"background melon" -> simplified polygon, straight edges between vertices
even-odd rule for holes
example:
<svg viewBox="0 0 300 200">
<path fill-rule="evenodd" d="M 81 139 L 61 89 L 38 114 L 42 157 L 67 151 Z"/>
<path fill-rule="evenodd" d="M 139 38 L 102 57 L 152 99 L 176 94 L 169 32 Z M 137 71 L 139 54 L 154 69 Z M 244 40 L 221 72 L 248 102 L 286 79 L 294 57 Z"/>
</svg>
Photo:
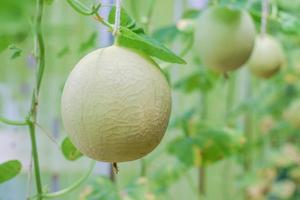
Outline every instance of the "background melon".
<svg viewBox="0 0 300 200">
<path fill-rule="evenodd" d="M 256 33 L 254 24 L 249 14 L 245 11 L 238 10 L 225 7 L 214 7 L 207 9 L 200 17 L 196 29 L 196 49 L 199 53 L 205 66 L 211 67 L 220 72 L 224 72 L 236 69 L 242 66 L 247 61 L 250 56 L 254 46 L 255 34 Z"/>
<path fill-rule="evenodd" d="M 263 36 L 261 35 L 256 38 L 256 40 L 255 47 L 248 64 L 250 71 L 254 74 L 259 77 L 266 78 L 268 78 L 277 73 L 283 65 L 284 63 L 284 54 L 281 45 L 272 37 L 268 35 Z"/>
<path fill-rule="evenodd" d="M 284 113 L 284 116 L 285 118 L 289 123 L 290 124 L 296 128 L 300 128 L 300 100 L 296 100 L 294 101 L 289 105 L 287 109 Z"/>
</svg>

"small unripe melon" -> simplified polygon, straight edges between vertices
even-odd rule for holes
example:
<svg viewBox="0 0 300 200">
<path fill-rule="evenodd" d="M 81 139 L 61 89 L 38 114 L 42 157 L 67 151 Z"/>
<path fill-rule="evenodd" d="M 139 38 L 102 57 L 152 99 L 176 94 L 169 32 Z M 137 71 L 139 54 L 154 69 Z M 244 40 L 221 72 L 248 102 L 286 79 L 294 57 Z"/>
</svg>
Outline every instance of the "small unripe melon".
<svg viewBox="0 0 300 200">
<path fill-rule="evenodd" d="M 153 150 L 160 142 L 166 130 L 170 116 L 171 106 L 171 94 L 168 82 L 156 63 L 149 57 L 137 52 L 118 46 L 113 46 L 96 50 L 83 57 L 71 72 L 65 84 L 62 96 L 62 117 L 65 128 L 71 140 L 81 153 L 96 160 L 110 162 L 118 162 L 129 161 L 141 158 Z"/>
<path fill-rule="evenodd" d="M 292 126 L 296 128 L 300 128 L 300 100 L 295 100 L 289 105 L 287 109 L 283 114 L 284 114 L 284 118 L 286 119 L 288 123 L 292 125 Z"/>
<path fill-rule="evenodd" d="M 247 61 L 250 56 L 254 46 L 256 32 L 254 23 L 249 15 L 246 11 L 238 10 L 225 7 L 214 7 L 206 10 L 199 18 L 196 27 L 196 39 L 195 48 L 199 53 L 204 65 L 212 68 L 220 72 L 225 72 L 239 68 Z"/>
<path fill-rule="evenodd" d="M 272 76 L 277 73 L 284 64 L 284 54 L 281 45 L 272 37 L 268 35 L 259 35 L 261 36 L 257 36 L 255 44 L 254 50 L 249 60 L 248 65 L 249 68 L 252 73 L 257 76 L 263 78 L 268 78 Z"/>
<path fill-rule="evenodd" d="M 289 59 L 290 64 L 291 68 L 294 76 L 295 75 L 298 77 L 300 74 L 300 49 L 298 48 L 296 49 L 295 49 L 291 51 L 289 51 L 290 61 Z"/>
</svg>

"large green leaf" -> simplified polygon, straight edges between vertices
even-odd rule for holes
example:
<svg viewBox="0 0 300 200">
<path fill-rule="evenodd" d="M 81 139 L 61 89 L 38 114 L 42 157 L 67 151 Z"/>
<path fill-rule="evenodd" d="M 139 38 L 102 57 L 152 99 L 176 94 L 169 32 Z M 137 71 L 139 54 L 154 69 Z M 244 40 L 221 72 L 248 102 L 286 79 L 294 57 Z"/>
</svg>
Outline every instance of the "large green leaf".
<svg viewBox="0 0 300 200">
<path fill-rule="evenodd" d="M 125 27 L 121 27 L 120 32 L 120 34 L 117 39 L 117 43 L 121 46 L 138 50 L 150 56 L 156 57 L 162 60 L 173 63 L 185 64 L 186 62 L 162 44 L 152 38 L 149 37 L 143 34 L 138 34 Z"/>
<path fill-rule="evenodd" d="M 63 141 L 61 147 L 64 157 L 69 160 L 73 161 L 79 159 L 83 155 L 74 145 L 69 138 L 70 137 L 66 137 Z"/>
<path fill-rule="evenodd" d="M 137 26 L 136 22 L 127 14 L 126 10 L 122 8 L 121 11 L 120 32 L 117 37 L 117 41 L 118 45 L 140 51 L 148 55 L 148 56 L 152 56 L 168 62 L 174 63 L 185 64 L 186 62 L 162 44 L 153 38 L 150 37 L 145 34 L 143 29 Z M 115 13 L 116 9 L 114 6 L 110 11 L 108 19 L 109 23 L 113 24 L 115 21 Z"/>
<path fill-rule="evenodd" d="M 11 160 L 0 164 L 0 183 L 2 183 L 11 179 L 18 175 L 20 173 L 22 166 L 20 162 L 21 161 L 15 160 Z"/>
</svg>

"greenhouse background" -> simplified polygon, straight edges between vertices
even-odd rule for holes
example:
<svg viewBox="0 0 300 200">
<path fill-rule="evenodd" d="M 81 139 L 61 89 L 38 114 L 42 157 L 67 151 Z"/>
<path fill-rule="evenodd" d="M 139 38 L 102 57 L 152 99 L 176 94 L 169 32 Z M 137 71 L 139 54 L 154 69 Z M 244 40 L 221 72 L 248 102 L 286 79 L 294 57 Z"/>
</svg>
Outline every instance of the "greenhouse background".
<svg viewBox="0 0 300 200">
<path fill-rule="evenodd" d="M 188 64 L 182 65 L 156 60 L 167 76 L 172 88 L 172 110 L 168 128 L 161 142 L 156 149 L 143 158 L 135 161 L 118 163 L 119 172 L 116 174 L 110 163 L 98 162 L 90 176 L 70 193 L 52 199 L 75 200 L 186 200 L 200 199 L 209 200 L 295 200 L 300 199 L 300 86 L 300 0 L 269 0 L 267 24 L 267 32 L 280 42 L 284 50 L 285 62 L 280 71 L 269 79 L 262 79 L 250 73 L 247 65 L 226 74 L 218 74 L 204 66 L 197 47 L 195 25 L 202 12 L 210 6 L 225 6 L 247 10 L 255 23 L 257 34 L 261 31 L 262 2 L 258 0 L 122 0 L 122 6 L 137 23 L 146 30 L 147 34 L 159 41 L 185 60 Z M 39 155 L 43 191 L 56 192 L 73 184 L 89 170 L 91 159 L 82 157 L 75 161 L 67 160 L 61 150 L 61 144 L 67 134 L 62 124 L 61 111 L 61 96 L 66 79 L 77 62 L 85 55 L 93 50 L 113 44 L 113 35 L 92 16 L 84 16 L 74 10 L 67 0 L 43 0 L 45 5 L 42 24 L 45 47 L 45 69 L 39 97 L 38 118 L 36 125 L 37 146 Z M 35 35 L 35 0 L 14 1 L 0 0 L 0 117 L 22 121 L 28 113 L 30 107 L 37 65 L 35 53 L 37 47 Z M 0 200 L 10 200 L 33 199 L 36 193 L 30 140 L 28 128 L 23 126 L 10 126 L 0 122 L 0 163 L 16 159 L 22 162 L 21 174 L 6 182 L 0 182 Z M 102 6 L 99 10 L 100 15 L 106 19 L 115 1 L 111 0 L 101 0 Z M 88 7 L 101 1 L 81 0 L 80 2 Z"/>
</svg>

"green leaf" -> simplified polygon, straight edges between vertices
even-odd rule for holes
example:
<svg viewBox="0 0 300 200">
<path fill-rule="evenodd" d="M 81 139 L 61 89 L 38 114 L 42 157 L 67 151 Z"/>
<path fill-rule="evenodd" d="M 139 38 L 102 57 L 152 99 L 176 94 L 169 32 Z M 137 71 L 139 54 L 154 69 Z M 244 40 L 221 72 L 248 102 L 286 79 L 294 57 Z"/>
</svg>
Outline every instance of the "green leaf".
<svg viewBox="0 0 300 200">
<path fill-rule="evenodd" d="M 7 181 L 13 178 L 19 174 L 21 170 L 22 166 L 20 161 L 16 160 L 12 160 L 5 162 L 1 164 L 0 165 L 0 183 L 6 182 Z"/>
<path fill-rule="evenodd" d="M 204 70 L 200 70 L 202 71 L 197 71 L 197 72 L 190 75 L 178 81 L 174 86 L 175 89 L 181 89 L 185 92 L 188 93 L 201 90 L 202 92 L 206 92 L 209 91 L 214 88 L 217 78 L 217 74 L 212 71 Z"/>
<path fill-rule="evenodd" d="M 64 157 L 68 160 L 74 161 L 75 160 L 79 159 L 83 155 L 74 145 L 69 138 L 70 137 L 66 137 L 63 141 L 61 147 Z"/>
<path fill-rule="evenodd" d="M 187 10 L 183 13 L 182 18 L 183 19 L 194 19 L 198 17 L 200 13 L 200 10 L 196 9 L 191 9 Z"/>
<path fill-rule="evenodd" d="M 186 62 L 181 58 L 153 38 L 145 35 L 143 29 L 137 26 L 136 22 L 129 16 L 125 9 L 121 9 L 120 33 L 117 38 L 118 45 L 129 48 L 138 50 L 150 56 L 156 57 L 162 60 L 173 63 L 185 64 Z M 109 13 L 108 22 L 112 24 L 115 22 L 115 13 L 116 9 L 114 6 Z"/>
<path fill-rule="evenodd" d="M 121 10 L 120 26 L 125 27 L 138 34 L 144 34 L 144 30 L 136 24 L 136 21 L 128 14 L 126 10 L 122 7 Z M 109 14 L 108 21 L 110 24 L 114 24 L 115 22 L 115 16 L 116 8 L 117 7 L 113 6 Z"/>
<path fill-rule="evenodd" d="M 171 154 L 176 155 L 176 156 L 180 161 L 188 166 L 190 166 L 194 165 L 194 158 L 192 155 L 194 154 L 193 147 L 195 145 L 195 141 L 192 138 L 188 137 L 184 137 L 182 138 L 178 138 L 171 142 L 169 146 L 168 147 L 168 152 Z"/>
<path fill-rule="evenodd" d="M 211 126 L 204 124 L 194 124 L 195 128 L 190 125 L 189 130 L 193 130 L 188 137 L 179 137 L 175 139 L 169 143 L 168 148 L 168 152 L 173 155 L 177 157 L 177 159 L 183 163 L 188 167 L 192 166 L 207 165 L 213 163 L 230 156 L 235 155 L 240 151 L 245 144 L 245 140 L 243 136 L 238 132 L 234 130 L 226 128 L 216 128 L 215 125 Z M 185 127 L 182 127 L 183 132 Z"/>
<path fill-rule="evenodd" d="M 14 59 L 20 56 L 22 52 L 22 49 L 21 49 L 14 45 L 10 45 L 9 48 L 12 52 L 11 59 Z"/>
<path fill-rule="evenodd" d="M 186 64 L 185 60 L 184 60 L 160 43 L 152 38 L 149 37 L 143 34 L 137 34 L 125 27 L 121 27 L 120 29 L 120 33 L 117 39 L 117 43 L 121 46 L 138 50 L 150 56 L 156 57 L 160 59 L 168 62 L 182 64 Z"/>
</svg>

